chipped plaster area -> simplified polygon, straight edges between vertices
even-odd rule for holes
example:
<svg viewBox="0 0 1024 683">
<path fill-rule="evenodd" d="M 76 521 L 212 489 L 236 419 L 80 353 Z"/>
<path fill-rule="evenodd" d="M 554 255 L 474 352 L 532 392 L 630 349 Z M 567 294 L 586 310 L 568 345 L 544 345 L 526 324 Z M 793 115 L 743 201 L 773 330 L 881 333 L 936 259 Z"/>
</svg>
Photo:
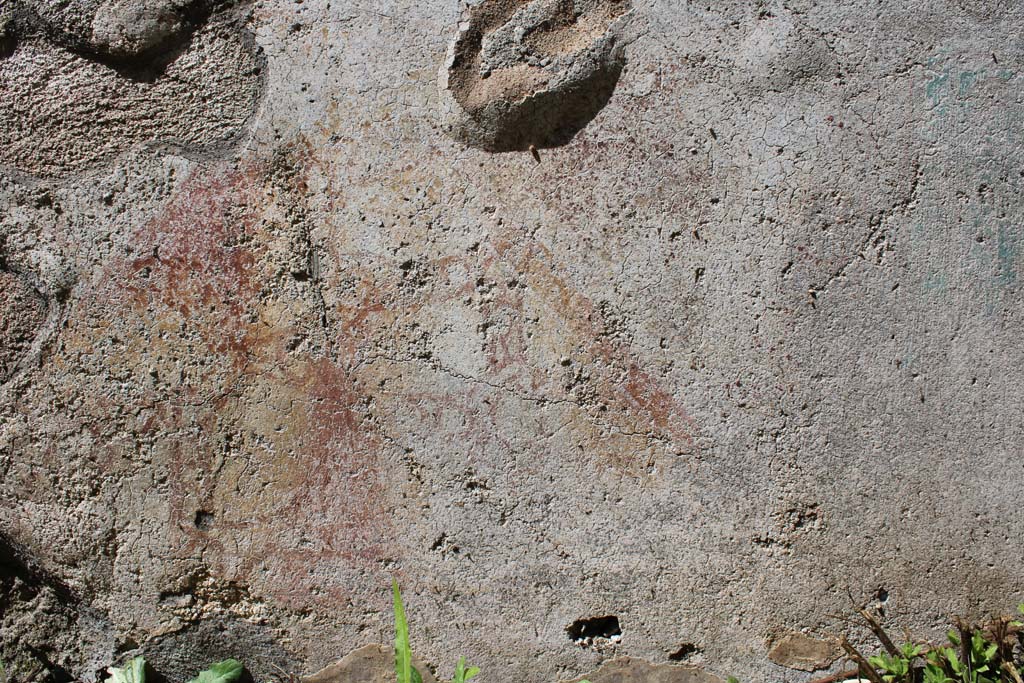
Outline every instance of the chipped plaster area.
<svg viewBox="0 0 1024 683">
<path fill-rule="evenodd" d="M 630 6 L 626 0 L 592 0 L 584 3 L 567 0 L 489 0 L 469 9 L 438 76 L 445 110 L 442 127 L 457 140 L 494 153 L 565 145 L 608 101 L 623 66 L 624 32 Z"/>
<path fill-rule="evenodd" d="M 850 596 L 882 605 L 891 624 L 938 636 L 946 615 L 1001 611 L 1024 599 L 1019 558 L 1021 462 L 1021 173 L 1021 9 L 1006 3 L 718 3 L 710 7 L 636 1 L 622 69 L 605 104 L 566 144 L 538 153 L 491 154 L 448 137 L 439 123 L 449 102 L 436 77 L 464 16 L 450 3 L 255 2 L 243 23 L 265 60 L 258 107 L 223 118 L 189 89 L 110 79 L 121 89 L 166 87 L 167 100 L 139 99 L 115 117 L 116 92 L 24 87 L 37 76 L 108 68 L 29 37 L 1 61 L 3 95 L 22 102 L 0 129 L 21 151 L 0 175 L 0 256 L 51 303 L 44 343 L 11 348 L 20 370 L 0 387 L 0 530 L 5 608 L 2 657 L 20 662 L 16 680 L 41 680 L 46 658 L 85 680 L 138 645 L 180 679 L 221 655 L 243 659 L 262 681 L 279 666 L 309 674 L 361 646 L 390 640 L 389 579 L 402 582 L 417 651 L 445 677 L 462 653 L 492 678 L 541 682 L 577 678 L 617 655 L 660 662 L 689 655 L 713 673 L 748 680 L 810 680 L 801 669 L 829 665 L 817 642 L 844 629 Z M 246 85 L 245 64 L 214 15 L 166 71 Z M 62 131 L 45 137 L 27 123 L 75 98 Z M 574 640 L 568 626 L 614 618 L 620 633 Z M 230 128 L 233 142 L 196 150 L 146 142 L 192 134 L 203 146 Z M 174 134 L 150 137 L 125 117 Z"/>
</svg>

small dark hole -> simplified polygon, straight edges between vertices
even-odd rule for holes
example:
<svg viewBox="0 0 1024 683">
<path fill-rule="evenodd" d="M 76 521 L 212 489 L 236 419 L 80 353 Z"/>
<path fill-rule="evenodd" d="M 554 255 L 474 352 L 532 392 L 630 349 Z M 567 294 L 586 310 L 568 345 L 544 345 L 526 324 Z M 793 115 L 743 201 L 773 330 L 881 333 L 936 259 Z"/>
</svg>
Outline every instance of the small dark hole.
<svg viewBox="0 0 1024 683">
<path fill-rule="evenodd" d="M 621 636 L 622 633 L 618 618 L 612 615 L 580 619 L 574 622 L 565 629 L 572 641 L 579 643 L 589 643 L 595 638 L 603 638 L 610 639 L 614 636 Z"/>
<path fill-rule="evenodd" d="M 703 649 L 692 643 L 684 643 L 680 645 L 679 649 L 669 655 L 668 659 L 671 661 L 685 661 L 689 659 L 694 655 L 700 653 Z"/>
<path fill-rule="evenodd" d="M 212 528 L 215 518 L 215 514 L 205 511 L 200 510 L 195 513 L 194 524 L 196 528 L 202 531 L 206 531 Z"/>
<path fill-rule="evenodd" d="M 875 600 L 880 603 L 884 603 L 888 601 L 889 597 L 888 591 L 884 588 L 880 587 L 876 591 L 874 595 Z"/>
</svg>

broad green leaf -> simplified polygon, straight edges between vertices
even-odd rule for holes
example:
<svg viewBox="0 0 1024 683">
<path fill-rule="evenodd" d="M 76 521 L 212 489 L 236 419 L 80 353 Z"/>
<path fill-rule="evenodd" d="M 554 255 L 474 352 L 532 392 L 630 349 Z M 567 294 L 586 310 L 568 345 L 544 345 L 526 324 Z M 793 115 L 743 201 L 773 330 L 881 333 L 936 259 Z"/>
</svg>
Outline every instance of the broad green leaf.
<svg viewBox="0 0 1024 683">
<path fill-rule="evenodd" d="M 958 658 L 954 650 L 948 647 L 944 652 L 944 656 L 948 661 L 952 670 L 959 675 L 962 668 Z"/>
<path fill-rule="evenodd" d="M 480 668 L 473 666 L 466 671 L 464 681 L 468 682 L 470 680 L 476 676 L 480 673 Z"/>
<path fill-rule="evenodd" d="M 233 659 L 227 659 L 212 665 L 207 669 L 201 672 L 196 678 L 192 679 L 189 683 L 232 683 L 240 678 L 244 668 L 240 661 Z"/>
<path fill-rule="evenodd" d="M 128 662 L 123 668 L 110 667 L 107 671 L 111 676 L 107 679 L 108 683 L 145 683 L 145 661 L 143 657 L 135 657 Z"/>
</svg>

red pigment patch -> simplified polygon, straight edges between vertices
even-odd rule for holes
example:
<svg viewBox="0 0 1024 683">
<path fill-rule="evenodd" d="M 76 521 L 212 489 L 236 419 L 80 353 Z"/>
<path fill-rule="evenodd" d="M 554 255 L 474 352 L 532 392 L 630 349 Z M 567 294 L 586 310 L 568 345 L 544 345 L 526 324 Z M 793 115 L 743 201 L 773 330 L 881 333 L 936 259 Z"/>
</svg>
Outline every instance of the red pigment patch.
<svg viewBox="0 0 1024 683">
<path fill-rule="evenodd" d="M 223 411 L 206 414 L 203 432 L 213 432 L 218 421 L 229 420 L 244 443 L 222 463 L 213 462 L 205 443 L 176 450 L 172 467 L 172 527 L 180 532 L 181 557 L 195 556 L 197 549 L 220 576 L 245 583 L 283 605 L 301 609 L 311 605 L 343 602 L 350 595 L 352 574 L 377 569 L 387 553 L 392 532 L 381 468 L 383 442 L 365 423 L 365 404 L 349 374 L 328 360 L 314 360 L 282 372 L 270 372 L 268 389 L 275 393 L 274 401 L 290 404 L 279 434 L 267 429 L 258 411 L 250 412 L 252 398 L 240 399 L 241 415 Z M 215 520 L 207 526 L 195 524 L 196 509 L 209 511 Z M 255 433 L 260 437 L 249 441 L 245 435 Z M 196 492 L 197 480 L 202 482 L 203 492 Z"/>
<path fill-rule="evenodd" d="M 382 441 L 366 421 L 366 405 L 353 378 L 344 368 L 348 357 L 333 361 L 286 350 L 295 324 L 281 321 L 277 301 L 264 291 L 273 215 L 264 211 L 268 190 L 285 192 L 287 201 L 304 201 L 307 183 L 300 172 L 281 181 L 270 167 L 256 166 L 241 170 L 199 170 L 186 180 L 164 210 L 132 237 L 137 257 L 114 265 L 99 305 L 107 311 L 129 310 L 124 326 L 136 334 L 122 362 L 150 363 L 158 379 L 146 393 L 152 398 L 138 428 L 160 436 L 168 473 L 171 541 L 182 559 L 200 558 L 212 576 L 250 586 L 252 592 L 295 607 L 344 602 L 355 575 L 379 566 L 390 534 L 381 470 Z M 184 366 L 184 380 L 173 374 Z M 266 311 L 274 325 L 261 318 Z"/>
<path fill-rule="evenodd" d="M 629 433 L 640 433 L 668 439 L 691 446 L 693 439 L 691 430 L 695 425 L 684 407 L 672 394 L 661 387 L 659 381 L 641 368 L 631 358 L 631 353 L 624 343 L 603 334 L 603 315 L 595 304 L 555 274 L 550 251 L 536 243 L 517 254 L 517 245 L 507 242 L 495 245 L 495 250 L 504 257 L 509 258 L 515 270 L 525 272 L 535 291 L 543 291 L 556 302 L 555 307 L 564 317 L 565 327 L 574 339 L 586 340 L 582 359 L 578 360 L 593 372 L 592 383 L 597 392 L 597 398 L 608 407 L 602 414 L 603 420 Z M 522 300 L 516 313 L 521 317 Z"/>
<path fill-rule="evenodd" d="M 236 367 L 246 358 L 248 330 L 245 319 L 257 302 L 260 286 L 255 270 L 257 255 L 250 245 L 255 217 L 252 207 L 255 198 L 252 176 L 236 171 L 223 173 L 201 170 L 192 175 L 162 213 L 133 236 L 136 252 L 144 255 L 127 262 L 124 294 L 137 308 L 163 320 L 173 315 L 185 323 L 199 325 L 197 331 L 212 352 L 230 357 Z"/>
</svg>

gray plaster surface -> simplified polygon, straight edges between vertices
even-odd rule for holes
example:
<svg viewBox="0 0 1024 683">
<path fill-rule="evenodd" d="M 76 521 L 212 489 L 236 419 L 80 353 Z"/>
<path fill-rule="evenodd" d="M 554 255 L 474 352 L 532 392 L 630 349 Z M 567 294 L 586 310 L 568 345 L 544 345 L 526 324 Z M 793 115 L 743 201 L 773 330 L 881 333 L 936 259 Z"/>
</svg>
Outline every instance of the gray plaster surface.
<svg viewBox="0 0 1024 683">
<path fill-rule="evenodd" d="M 787 633 L 844 634 L 852 600 L 882 607 L 886 623 L 937 636 L 949 616 L 1009 610 L 1024 598 L 1021 557 L 1024 414 L 1023 5 L 975 0 L 692 2 L 633 0 L 619 53 L 602 48 L 608 33 L 553 5 L 543 11 L 567 19 L 536 34 L 542 54 L 607 55 L 620 71 L 592 116 L 560 147 L 516 139 L 516 152 L 492 153 L 450 137 L 451 94 L 438 82 L 462 23 L 474 14 L 454 2 L 280 0 L 204 5 L 153 3 L 153 16 L 113 3 L 4 2 L 0 20 L 0 649 L 10 681 L 95 677 L 131 652 L 150 652 L 175 681 L 229 649 L 265 681 L 280 667 L 310 674 L 364 645 L 390 641 L 390 577 L 402 583 L 416 652 L 446 679 L 459 654 L 483 668 L 483 682 L 573 680 L 619 655 L 662 663 L 681 651 L 716 675 L 750 681 L 807 681 L 815 675 L 774 664 L 767 651 Z M 512 111 L 545 86 L 532 78 L 545 56 L 494 62 L 527 74 L 488 111 Z M 573 640 L 565 630 L 578 619 L 616 615 L 622 637 Z M 531 26 L 488 29 L 531 45 Z"/>
</svg>

